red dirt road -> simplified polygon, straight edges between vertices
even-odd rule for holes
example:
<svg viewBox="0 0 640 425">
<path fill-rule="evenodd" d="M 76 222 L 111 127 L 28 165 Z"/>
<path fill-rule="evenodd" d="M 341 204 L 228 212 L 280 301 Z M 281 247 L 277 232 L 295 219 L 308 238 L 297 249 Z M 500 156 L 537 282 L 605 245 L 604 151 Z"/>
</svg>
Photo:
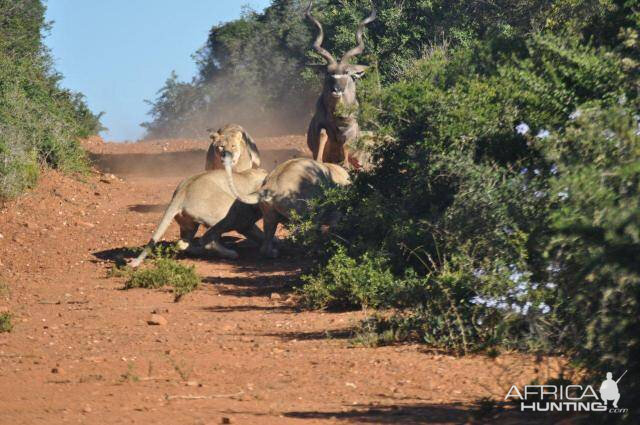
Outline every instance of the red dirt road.
<svg viewBox="0 0 640 425">
<path fill-rule="evenodd" d="M 13 313 L 14 331 L 0 335 L 0 424 L 80 423 L 95 424 L 342 424 L 381 423 L 385 424 L 540 423 L 540 419 L 500 410 L 481 417 L 477 415 L 477 401 L 485 397 L 501 401 L 511 385 L 543 381 L 557 372 L 561 359 L 536 360 L 530 356 L 510 354 L 493 359 L 482 356 L 455 357 L 431 352 L 420 344 L 367 349 L 353 344 L 350 330 L 366 315 L 362 312 L 336 313 L 298 311 L 286 301 L 301 265 L 285 258 L 274 261 L 260 258 L 254 247 L 241 248 L 241 260 L 234 262 L 210 258 L 179 260 L 194 265 L 203 282 L 200 289 L 176 304 L 168 291 L 138 290 L 122 291 L 123 279 L 106 277 L 109 269 L 125 248 L 140 246 L 147 241 L 180 178 L 202 170 L 207 142 L 162 141 L 123 145 L 94 142 L 87 144 L 100 171 L 116 174 L 116 179 L 97 173 L 79 180 L 46 170 L 37 189 L 1 208 L 0 216 L 0 307 Z M 267 165 L 304 152 L 304 138 L 295 136 L 259 141 Z M 153 311 L 169 321 L 164 327 L 146 324 Z M 174 224 L 165 238 L 172 241 L 178 234 Z"/>
</svg>

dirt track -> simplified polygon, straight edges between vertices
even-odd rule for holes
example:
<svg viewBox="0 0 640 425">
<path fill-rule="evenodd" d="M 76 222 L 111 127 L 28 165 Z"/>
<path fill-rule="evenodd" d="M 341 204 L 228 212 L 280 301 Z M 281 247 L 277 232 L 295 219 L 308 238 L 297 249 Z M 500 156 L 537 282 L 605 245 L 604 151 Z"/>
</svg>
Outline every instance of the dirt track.
<svg viewBox="0 0 640 425">
<path fill-rule="evenodd" d="M 46 171 L 38 188 L 0 210 L 0 283 L 9 288 L 0 290 L 0 308 L 5 305 L 14 315 L 14 332 L 0 335 L 0 424 L 77 423 L 219 424 L 229 420 L 231 424 L 420 423 L 542 423 L 529 415 L 523 417 L 510 410 L 477 418 L 477 401 L 486 397 L 501 401 L 511 385 L 545 380 L 561 360 L 536 361 L 533 357 L 511 354 L 493 360 L 482 356 L 455 357 L 431 352 L 424 346 L 410 345 L 376 348 L 355 347 L 350 339 L 352 327 L 365 315 L 361 312 L 344 313 L 298 312 L 286 300 L 301 265 L 284 258 L 274 261 L 261 259 L 254 248 L 241 246 L 241 260 L 233 262 L 212 258 L 186 259 L 204 279 L 200 289 L 174 304 L 168 292 L 143 290 L 121 291 L 122 279 L 106 277 L 113 260 L 147 241 L 180 178 L 202 170 L 207 142 L 163 141 L 127 145 L 105 144 L 95 141 L 87 145 L 100 171 L 117 174 L 116 180 L 97 173 L 81 181 Z M 295 136 L 258 141 L 267 163 L 304 152 L 304 138 Z M 166 326 L 148 326 L 147 319 L 154 310 L 169 320 Z M 176 239 L 177 227 L 173 225 L 166 239 Z"/>
</svg>

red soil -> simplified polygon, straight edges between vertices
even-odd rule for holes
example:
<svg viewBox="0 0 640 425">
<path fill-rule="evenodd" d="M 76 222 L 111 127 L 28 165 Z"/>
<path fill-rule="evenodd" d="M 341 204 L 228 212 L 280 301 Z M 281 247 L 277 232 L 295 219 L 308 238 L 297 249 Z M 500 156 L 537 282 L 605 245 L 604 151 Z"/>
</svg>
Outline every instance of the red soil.
<svg viewBox="0 0 640 425">
<path fill-rule="evenodd" d="M 0 335 L 0 424 L 73 423 L 235 424 L 416 423 L 539 423 L 537 418 L 503 408 L 479 418 L 476 403 L 484 397 L 501 402 L 512 383 L 521 385 L 555 376 L 564 360 L 505 353 L 494 360 L 477 354 L 460 358 L 434 352 L 418 344 L 367 349 L 350 341 L 351 329 L 366 315 L 362 312 L 336 313 L 298 311 L 286 300 L 301 265 L 284 257 L 276 261 L 261 259 L 254 248 L 242 248 L 239 262 L 208 258 L 179 260 L 193 265 L 204 279 L 200 289 L 175 304 L 167 291 L 139 290 L 122 291 L 123 279 L 107 277 L 107 271 L 126 248 L 145 244 L 180 178 L 202 170 L 207 141 L 156 141 L 133 144 L 114 144 L 93 140 L 86 144 L 101 172 L 77 179 L 44 170 L 39 187 L 0 209 L 0 307 L 13 313 L 14 331 Z M 267 164 L 306 152 L 303 136 L 259 140 Z M 146 324 L 153 311 L 169 320 L 163 327 Z M 165 238 L 173 241 L 178 235 L 174 224 Z M 107 169 L 118 177 L 102 174 Z"/>
</svg>

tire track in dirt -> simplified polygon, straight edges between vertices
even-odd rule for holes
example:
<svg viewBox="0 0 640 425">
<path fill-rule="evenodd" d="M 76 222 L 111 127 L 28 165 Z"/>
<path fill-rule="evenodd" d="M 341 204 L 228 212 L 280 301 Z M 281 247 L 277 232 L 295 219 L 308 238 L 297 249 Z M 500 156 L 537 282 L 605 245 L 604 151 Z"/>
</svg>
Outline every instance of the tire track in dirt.
<svg viewBox="0 0 640 425">
<path fill-rule="evenodd" d="M 10 289 L 0 297 L 0 304 L 14 313 L 15 331 L 0 335 L 0 424 L 98 423 L 216 424 L 226 418 L 238 424 L 462 423 L 473 420 L 474 403 L 485 396 L 500 400 L 511 385 L 546 379 L 563 361 L 510 354 L 492 360 L 482 356 L 455 357 L 429 351 L 418 345 L 372 348 L 352 345 L 351 331 L 365 313 L 298 312 L 284 301 L 302 265 L 283 258 L 276 261 L 261 259 L 254 248 L 241 246 L 241 261 L 188 258 L 180 261 L 194 265 L 204 281 L 199 290 L 175 304 L 168 292 L 143 290 L 121 291 L 122 279 L 106 278 L 111 261 L 129 247 L 145 244 L 181 176 L 199 171 L 198 156 L 207 148 L 204 141 L 160 141 L 125 145 L 94 143 L 87 145 L 98 165 L 109 164 L 121 173 L 115 178 L 97 173 L 79 180 L 46 170 L 38 188 L 0 210 L 0 280 Z M 294 136 L 260 141 L 269 162 L 304 150 L 304 137 Z M 530 416 L 516 419 L 512 410 L 476 421 L 538 423 Z M 146 321 L 154 310 L 169 320 L 166 326 L 149 326 Z M 178 227 L 173 224 L 165 239 L 176 239 Z M 118 154 L 131 158 L 127 166 L 114 160 Z"/>
</svg>

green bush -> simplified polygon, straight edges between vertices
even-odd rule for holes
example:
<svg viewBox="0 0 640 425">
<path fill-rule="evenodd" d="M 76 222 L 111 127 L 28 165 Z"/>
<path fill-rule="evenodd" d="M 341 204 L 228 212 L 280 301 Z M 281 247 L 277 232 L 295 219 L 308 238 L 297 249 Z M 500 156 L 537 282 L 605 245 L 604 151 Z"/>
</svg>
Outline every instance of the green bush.
<svg viewBox="0 0 640 425">
<path fill-rule="evenodd" d="M 363 341 L 374 344 L 412 339 L 459 352 L 505 348 L 564 353 L 599 377 L 605 371 L 629 369 L 629 382 L 640 380 L 638 358 L 639 287 L 637 259 L 640 253 L 639 178 L 640 162 L 636 45 L 629 41 L 629 31 L 618 31 L 626 40 L 623 47 L 612 46 L 612 39 L 587 41 L 579 34 L 545 32 L 521 38 L 519 51 L 496 52 L 494 42 L 477 40 L 466 45 L 434 47 L 399 73 L 396 80 L 369 94 L 363 107 L 368 125 L 393 135 L 393 140 L 375 152 L 382 165 L 369 174 L 358 174 L 351 187 L 317 205 L 337 207 L 344 215 L 329 241 L 317 238 L 301 220 L 294 235 L 309 248 L 324 252 L 302 290 L 309 306 L 393 308 L 390 313 L 368 322 Z"/>
<path fill-rule="evenodd" d="M 344 248 L 340 247 L 318 274 L 303 276 L 304 286 L 302 290 L 303 298 L 303 303 L 312 308 L 350 308 L 362 306 L 375 308 L 389 304 L 395 282 L 394 276 L 379 257 L 373 258 L 365 254 L 357 261 L 347 256 Z"/>
<path fill-rule="evenodd" d="M 550 217 L 550 225 L 553 235 L 546 251 L 550 272 L 550 280 L 557 284 L 558 318 L 554 324 L 560 345 L 575 353 L 584 366 L 602 376 L 607 372 L 629 370 L 625 383 L 625 391 L 635 395 L 625 401 L 626 405 L 632 406 L 640 388 L 640 336 L 637 331 L 640 319 L 640 191 L 640 129 L 637 108 L 618 106 L 611 108 L 586 107 L 580 109 L 563 133 L 547 140 L 549 160 L 557 164 L 558 173 L 551 180 L 551 193 L 556 205 Z"/>
<path fill-rule="evenodd" d="M 147 268 L 130 271 L 124 289 L 140 288 L 157 289 L 167 286 L 172 287 L 175 297 L 175 301 L 179 301 L 184 295 L 197 289 L 200 279 L 195 271 L 195 267 L 191 266 L 184 266 L 175 260 L 168 258 L 158 258 L 152 261 L 152 266 Z"/>
<path fill-rule="evenodd" d="M 87 158 L 77 139 L 96 133 L 102 129 L 99 121 L 100 115 L 94 115 L 88 109 L 81 95 L 72 93 L 59 87 L 58 83 L 61 77 L 53 70 L 50 58 L 42 42 L 42 34 L 47 28 L 44 22 L 44 7 L 39 0 L 32 0 L 16 3 L 12 1 L 0 0 L 0 200 L 12 197 L 33 186 L 37 180 L 39 164 L 43 164 L 67 172 L 82 172 L 88 169 Z"/>
</svg>

